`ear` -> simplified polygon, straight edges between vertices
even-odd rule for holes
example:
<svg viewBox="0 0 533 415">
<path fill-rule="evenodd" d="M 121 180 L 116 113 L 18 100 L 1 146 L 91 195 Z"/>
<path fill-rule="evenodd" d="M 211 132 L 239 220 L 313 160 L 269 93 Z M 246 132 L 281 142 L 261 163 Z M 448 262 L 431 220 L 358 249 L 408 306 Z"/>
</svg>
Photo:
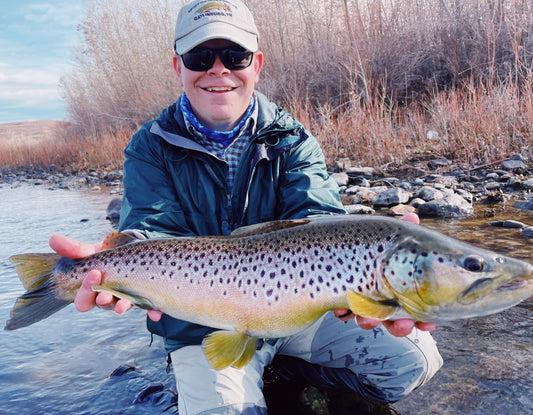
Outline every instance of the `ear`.
<svg viewBox="0 0 533 415">
<path fill-rule="evenodd" d="M 175 54 L 173 58 L 173 66 L 176 73 L 178 77 L 179 84 L 182 88 L 183 87 L 182 76 L 182 61 L 179 55 Z"/>
<path fill-rule="evenodd" d="M 258 51 L 254 53 L 254 58 L 253 65 L 255 72 L 255 83 L 259 83 L 259 75 L 261 70 L 263 66 L 263 54 L 259 49 Z"/>
</svg>

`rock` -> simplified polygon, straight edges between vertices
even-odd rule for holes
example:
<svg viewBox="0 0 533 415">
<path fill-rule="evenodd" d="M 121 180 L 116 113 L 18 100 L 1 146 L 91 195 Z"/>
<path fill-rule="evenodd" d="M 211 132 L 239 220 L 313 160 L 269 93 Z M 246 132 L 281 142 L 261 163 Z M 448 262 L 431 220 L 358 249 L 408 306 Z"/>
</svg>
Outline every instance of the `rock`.
<svg viewBox="0 0 533 415">
<path fill-rule="evenodd" d="M 375 175 L 375 169 L 371 167 L 352 167 L 348 169 L 345 172 L 351 176 L 363 176 L 370 177 Z"/>
<path fill-rule="evenodd" d="M 428 166 L 431 170 L 435 170 L 440 167 L 447 167 L 451 165 L 451 162 L 448 160 L 444 158 L 438 158 L 440 159 L 435 159 L 431 160 L 428 162 Z"/>
<path fill-rule="evenodd" d="M 508 171 L 513 170 L 523 170 L 527 169 L 527 165 L 521 160 L 517 160 L 513 159 L 511 160 L 507 160 L 502 162 L 501 164 L 501 168 Z"/>
<path fill-rule="evenodd" d="M 528 226 L 521 222 L 513 220 L 505 220 L 504 222 L 503 220 L 502 226 L 503 228 L 514 229 L 521 229 L 527 227 L 525 226 Z"/>
<path fill-rule="evenodd" d="M 359 204 L 353 204 L 349 205 L 345 205 L 344 208 L 348 214 L 374 214 L 375 210 L 371 207 Z"/>
<path fill-rule="evenodd" d="M 333 173 L 331 174 L 331 178 L 336 182 L 338 186 L 347 186 L 348 184 L 349 178 L 347 173 L 343 172 L 338 172 L 340 173 Z"/>
<path fill-rule="evenodd" d="M 533 190 L 533 178 L 527 180 L 522 182 L 521 185 L 522 189 L 527 190 Z"/>
<path fill-rule="evenodd" d="M 401 188 L 390 188 L 376 195 L 372 200 L 373 205 L 377 207 L 388 207 L 396 205 L 401 204 L 407 203 L 411 197 L 410 193 Z"/>
<path fill-rule="evenodd" d="M 515 202 L 514 207 L 518 209 L 525 210 L 533 210 L 533 200 L 531 201 L 519 201 Z"/>
<path fill-rule="evenodd" d="M 472 214 L 474 210 L 471 204 L 457 194 L 444 196 L 444 198 L 431 201 L 419 206 L 418 210 L 418 214 L 425 217 L 448 218 L 453 218 L 464 217 Z"/>
<path fill-rule="evenodd" d="M 410 205 L 399 204 L 390 208 L 389 213 L 394 216 L 403 216 L 409 213 L 414 213 L 416 210 L 414 206 Z"/>
<path fill-rule="evenodd" d="M 533 238 L 533 226 L 529 226 L 522 229 L 521 228 L 520 234 L 525 237 L 529 238 Z"/>
<path fill-rule="evenodd" d="M 118 197 L 114 197 L 110 202 L 107 207 L 106 212 L 106 219 L 111 221 L 114 222 L 118 222 L 120 215 L 121 206 L 122 202 L 122 198 Z"/>
<path fill-rule="evenodd" d="M 427 186 L 423 186 L 416 194 L 415 192 L 415 198 L 419 198 L 422 199 L 427 202 L 428 201 L 444 198 L 444 194 L 439 190 L 435 188 Z"/>
<path fill-rule="evenodd" d="M 419 207 L 421 205 L 425 203 L 426 203 L 426 201 L 420 198 L 415 198 L 411 200 L 410 205 L 414 207 L 415 209 Z"/>
</svg>

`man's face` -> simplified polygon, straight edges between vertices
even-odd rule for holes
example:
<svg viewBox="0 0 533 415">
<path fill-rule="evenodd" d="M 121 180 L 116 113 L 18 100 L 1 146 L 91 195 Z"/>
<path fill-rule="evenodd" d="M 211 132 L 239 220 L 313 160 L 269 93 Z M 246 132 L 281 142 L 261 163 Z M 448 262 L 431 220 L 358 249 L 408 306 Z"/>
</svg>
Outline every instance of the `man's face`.
<svg viewBox="0 0 533 415">
<path fill-rule="evenodd" d="M 193 111 L 196 116 L 203 125 L 213 130 L 228 131 L 234 128 L 242 118 L 249 104 L 262 67 L 263 54 L 257 50 L 250 66 L 240 70 L 228 70 L 222 63 L 218 55 L 211 69 L 201 72 L 189 70 L 185 67 L 182 60 L 179 56 L 174 56 L 174 67 L 179 79 L 180 84 L 188 97 Z M 236 45 L 231 42 L 225 40 L 218 39 L 205 42 L 199 46 L 217 49 Z"/>
</svg>

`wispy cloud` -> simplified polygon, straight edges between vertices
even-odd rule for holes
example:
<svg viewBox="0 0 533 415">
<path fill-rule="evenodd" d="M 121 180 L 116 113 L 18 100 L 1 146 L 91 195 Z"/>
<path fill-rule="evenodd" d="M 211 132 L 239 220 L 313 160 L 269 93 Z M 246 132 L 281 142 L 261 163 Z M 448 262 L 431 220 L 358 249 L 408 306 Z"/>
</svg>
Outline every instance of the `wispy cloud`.
<svg viewBox="0 0 533 415">
<path fill-rule="evenodd" d="M 44 118 L 59 119 L 64 117 L 63 106 L 58 87 L 60 77 L 70 71 L 71 49 L 79 40 L 76 27 L 83 19 L 83 0 L 61 0 L 52 2 L 27 0 L 3 3 L 0 19 L 0 122 L 18 121 Z"/>
</svg>

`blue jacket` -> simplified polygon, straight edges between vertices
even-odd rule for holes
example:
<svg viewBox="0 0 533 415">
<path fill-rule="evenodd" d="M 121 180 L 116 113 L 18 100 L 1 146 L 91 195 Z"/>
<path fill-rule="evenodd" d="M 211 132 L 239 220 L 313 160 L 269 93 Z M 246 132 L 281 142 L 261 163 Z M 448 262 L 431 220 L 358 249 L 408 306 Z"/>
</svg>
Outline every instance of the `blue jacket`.
<svg viewBox="0 0 533 415">
<path fill-rule="evenodd" d="M 211 154 L 193 140 L 187 130 L 179 108 L 179 101 L 162 111 L 158 118 L 145 124 L 135 133 L 125 151 L 124 174 L 124 195 L 119 228 L 141 231 L 147 238 L 191 235 L 227 235 L 237 227 L 273 220 L 306 217 L 316 215 L 345 213 L 340 200 L 336 183 L 328 176 L 323 154 L 315 138 L 297 121 L 261 94 L 256 92 L 259 111 L 256 130 L 244 152 L 235 176 L 232 194 L 228 195 L 227 177 L 228 164 Z M 160 322 L 148 321 L 148 328 L 152 333 L 163 336 L 168 353 L 184 345 L 199 344 L 211 329 L 164 315 Z"/>
</svg>

